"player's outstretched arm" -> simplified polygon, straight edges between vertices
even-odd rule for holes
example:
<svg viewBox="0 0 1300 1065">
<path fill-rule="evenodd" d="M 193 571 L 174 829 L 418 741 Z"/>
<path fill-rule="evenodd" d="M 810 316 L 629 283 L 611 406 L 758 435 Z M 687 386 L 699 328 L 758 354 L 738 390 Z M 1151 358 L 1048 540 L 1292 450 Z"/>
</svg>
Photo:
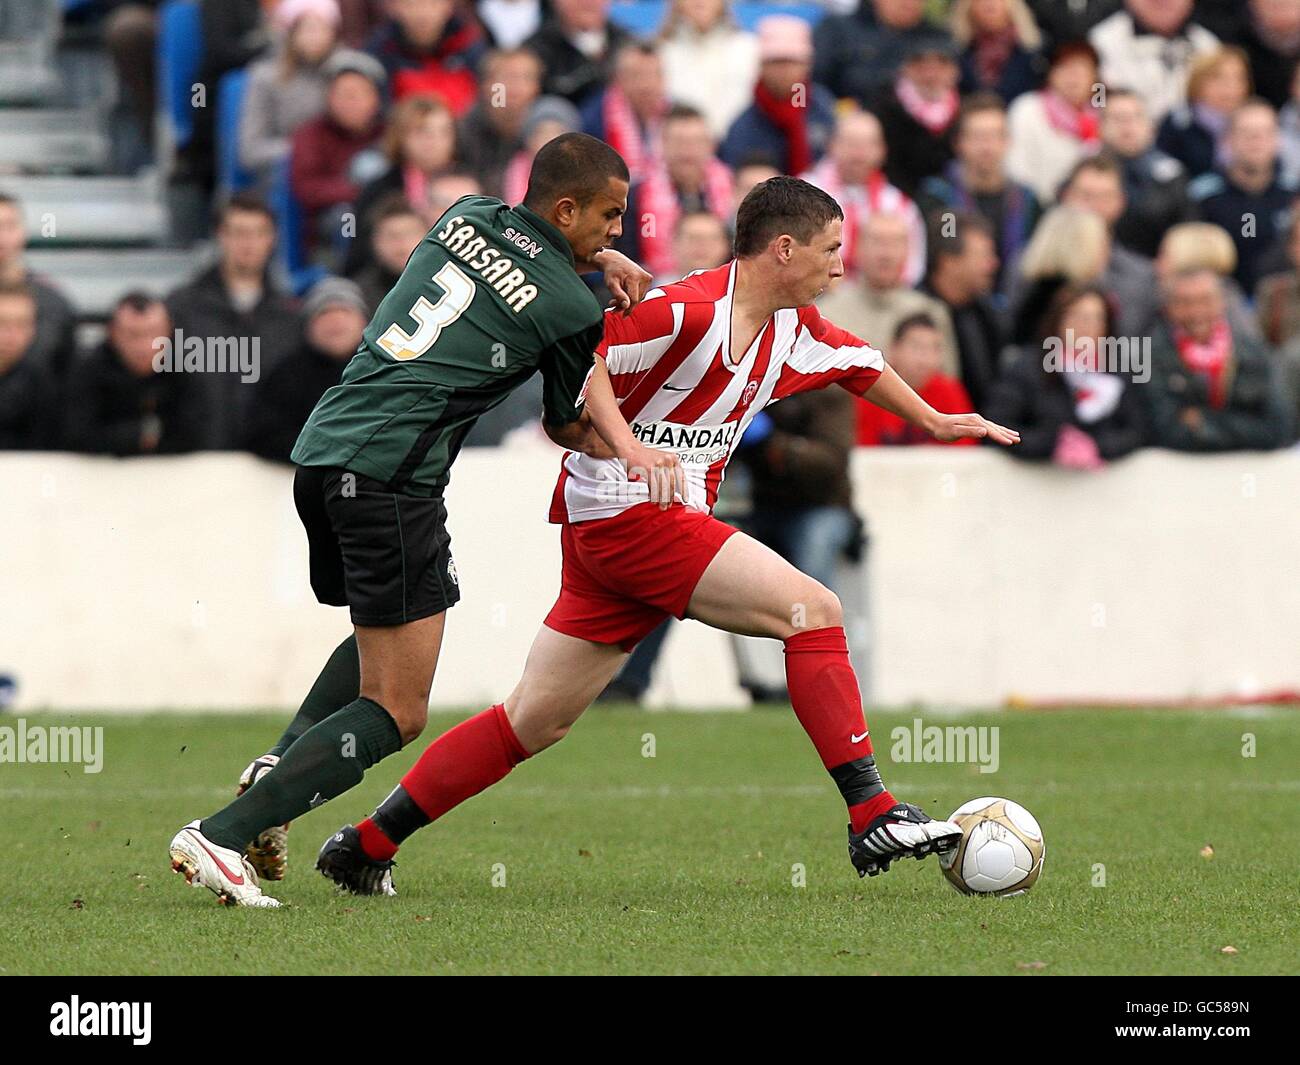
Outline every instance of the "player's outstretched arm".
<svg viewBox="0 0 1300 1065">
<path fill-rule="evenodd" d="M 943 414 L 935 410 L 927 403 L 887 364 L 880 376 L 866 392 L 864 398 L 919 427 L 941 442 L 951 442 L 966 438 L 987 439 L 1002 445 L 1014 445 L 1021 440 L 1018 432 L 987 420 L 975 413 Z"/>
</svg>

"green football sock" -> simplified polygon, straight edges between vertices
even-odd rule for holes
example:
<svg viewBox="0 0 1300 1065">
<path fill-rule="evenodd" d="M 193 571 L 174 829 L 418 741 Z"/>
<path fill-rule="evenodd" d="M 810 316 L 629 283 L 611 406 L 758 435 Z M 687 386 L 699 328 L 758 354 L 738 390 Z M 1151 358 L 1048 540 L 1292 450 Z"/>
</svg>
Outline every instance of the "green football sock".
<svg viewBox="0 0 1300 1065">
<path fill-rule="evenodd" d="M 368 768 L 401 748 L 401 737 L 395 721 L 381 705 L 362 696 L 311 728 L 294 743 L 275 768 L 221 811 L 203 820 L 199 829 L 207 838 L 218 845 L 241 851 L 262 831 L 272 826 L 286 823 L 359 784 Z"/>
<path fill-rule="evenodd" d="M 278 741 L 267 753 L 282 757 L 290 746 L 313 726 L 329 717 L 356 699 L 360 689 L 359 657 L 355 633 L 340 643 L 333 652 L 296 714 Z"/>
</svg>

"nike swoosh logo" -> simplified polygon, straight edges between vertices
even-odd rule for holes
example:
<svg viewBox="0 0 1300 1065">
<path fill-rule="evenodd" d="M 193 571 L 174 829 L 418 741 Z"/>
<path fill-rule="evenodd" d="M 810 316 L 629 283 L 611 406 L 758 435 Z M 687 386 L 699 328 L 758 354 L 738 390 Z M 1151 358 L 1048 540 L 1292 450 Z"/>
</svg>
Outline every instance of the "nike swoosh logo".
<svg viewBox="0 0 1300 1065">
<path fill-rule="evenodd" d="M 238 874 L 233 873 L 210 848 L 208 848 L 201 838 L 192 833 L 192 835 L 225 876 L 233 883 L 239 886 L 244 885 L 244 879 L 242 873 Z"/>
<path fill-rule="evenodd" d="M 866 739 L 870 732 L 865 732 L 860 735 L 851 735 L 851 743 L 856 744 Z"/>
<path fill-rule="evenodd" d="M 677 392 L 684 392 L 692 390 L 692 386 L 674 386 L 666 384 L 662 386 L 663 390 L 669 390 Z"/>
</svg>

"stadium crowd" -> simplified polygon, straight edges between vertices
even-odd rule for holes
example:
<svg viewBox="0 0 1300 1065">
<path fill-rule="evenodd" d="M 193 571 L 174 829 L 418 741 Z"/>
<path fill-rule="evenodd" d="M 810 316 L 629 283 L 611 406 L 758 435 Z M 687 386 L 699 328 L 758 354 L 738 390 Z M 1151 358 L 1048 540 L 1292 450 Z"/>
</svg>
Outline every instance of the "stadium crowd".
<svg viewBox="0 0 1300 1065">
<path fill-rule="evenodd" d="M 169 292 L 122 292 L 97 343 L 77 351 L 79 314 L 53 277 L 28 269 L 22 203 L 0 194 L 0 449 L 60 448 L 123 455 L 238 448 L 283 461 L 308 410 L 339 375 L 371 314 L 434 219 L 460 195 L 480 191 L 518 202 L 536 149 L 564 130 L 585 130 L 619 149 L 633 177 L 621 248 L 664 282 L 727 261 L 736 206 L 754 184 L 776 173 L 801 175 L 834 195 L 845 209 L 845 278 L 822 298 L 826 316 L 883 348 L 903 377 L 940 411 L 978 410 L 1024 433 L 1017 456 L 1091 470 L 1145 445 L 1196 451 L 1285 447 L 1295 440 L 1300 381 L 1300 0 L 825 0 L 800 16 L 746 8 L 747 30 L 723 0 L 668 0 L 657 32 L 633 35 L 605 0 L 197 0 L 202 36 L 198 81 L 211 101 L 227 73 L 246 71 L 234 145 L 224 146 L 213 107 L 195 107 L 189 140 L 165 159 L 157 137 L 159 2 L 65 0 L 66 17 L 98 34 L 118 73 L 112 156 L 126 170 L 162 165 L 173 188 L 195 193 L 172 212 L 175 233 L 213 241 L 216 259 Z M 793 399 L 758 422 L 742 452 L 765 510 L 844 505 L 850 448 L 925 443 L 893 416 L 839 394 Z M 490 444 L 536 417 L 536 396 L 526 390 L 485 419 L 467 443 Z M 224 372 L 178 373 L 193 337 L 228 344 L 232 363 Z M 270 200 L 282 174 L 302 226 L 291 235 Z M 289 239 L 306 268 L 287 278 L 275 246 Z M 221 176 L 223 147 L 237 158 L 237 182 Z M 160 373 L 157 337 L 177 347 Z"/>
</svg>

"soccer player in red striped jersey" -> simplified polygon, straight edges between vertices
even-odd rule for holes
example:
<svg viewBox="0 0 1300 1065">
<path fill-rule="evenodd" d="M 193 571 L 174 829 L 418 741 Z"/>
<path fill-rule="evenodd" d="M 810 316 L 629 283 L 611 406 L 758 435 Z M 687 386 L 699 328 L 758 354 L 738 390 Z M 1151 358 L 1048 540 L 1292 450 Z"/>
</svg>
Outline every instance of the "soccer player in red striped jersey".
<svg viewBox="0 0 1300 1065">
<path fill-rule="evenodd" d="M 369 819 L 340 830 L 322 848 L 317 868 L 343 886 L 363 894 L 387 878 L 396 847 L 417 830 L 506 775 L 516 764 L 559 741 L 620 668 L 627 653 L 669 615 L 694 618 L 726 631 L 783 640 L 790 702 L 849 809 L 849 856 L 860 875 L 877 875 L 897 859 L 943 852 L 957 845 L 961 829 L 898 800 L 886 789 L 875 763 L 836 595 L 772 551 L 711 515 L 728 461 L 752 419 L 766 406 L 799 392 L 839 385 L 920 427 L 942 441 L 979 437 L 1009 446 L 1018 434 L 973 414 L 941 415 L 917 396 L 885 362 L 880 350 L 823 319 L 812 303 L 842 271 L 842 213 L 835 199 L 801 179 L 777 177 L 757 185 L 738 210 L 734 261 L 651 292 L 629 316 L 608 315 L 593 374 L 606 375 L 629 435 L 647 447 L 678 455 L 685 485 L 674 468 L 629 473 L 596 437 L 564 456 L 550 517 L 562 526 L 563 588 L 531 647 L 522 679 L 505 701 L 458 725 L 436 740 Z"/>
</svg>

